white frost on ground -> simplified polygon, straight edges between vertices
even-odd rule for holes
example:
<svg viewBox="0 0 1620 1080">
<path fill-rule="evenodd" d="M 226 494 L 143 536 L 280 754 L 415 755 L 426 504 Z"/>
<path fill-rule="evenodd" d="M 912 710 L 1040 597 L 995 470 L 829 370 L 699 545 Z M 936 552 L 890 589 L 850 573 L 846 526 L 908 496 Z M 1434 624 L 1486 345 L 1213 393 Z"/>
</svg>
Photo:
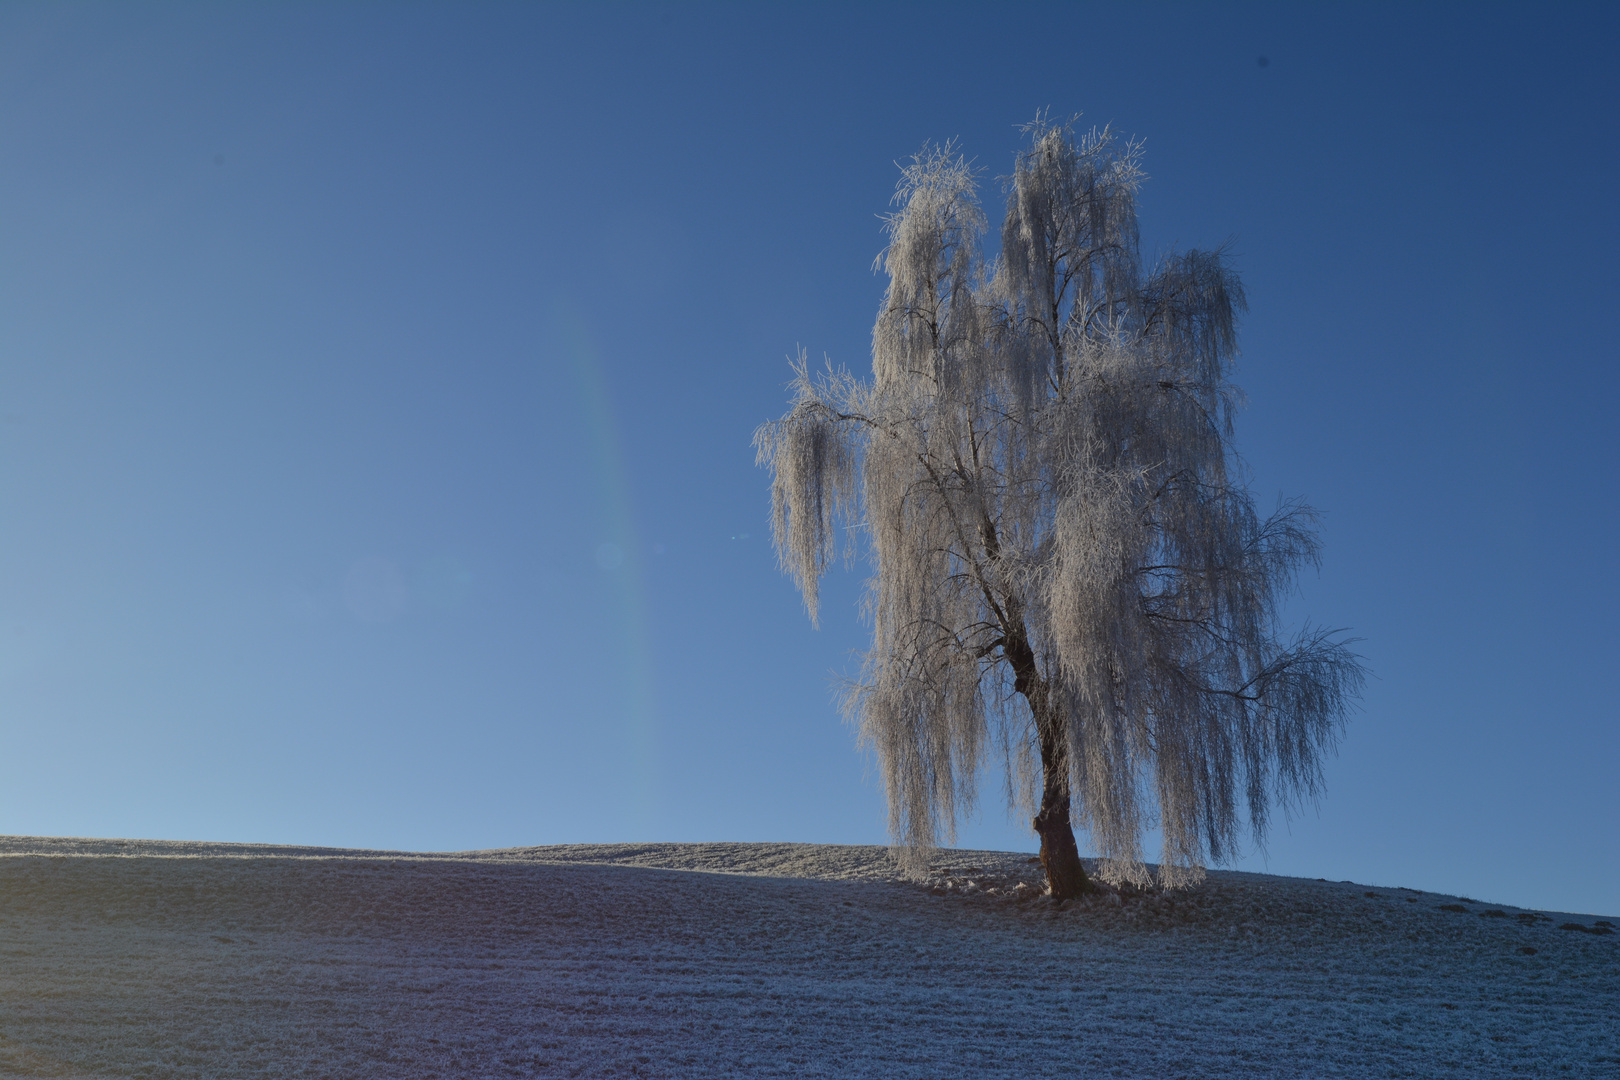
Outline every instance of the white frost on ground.
<svg viewBox="0 0 1620 1080">
<path fill-rule="evenodd" d="M 901 881 L 883 848 L 774 844 L 564 846 L 436 855 L 222 844 L 0 838 L 0 1075 L 80 1077 L 1333 1077 L 1620 1077 L 1620 939 L 1592 916 L 1538 913 L 1408 890 L 1215 871 L 1201 887 L 1167 896 L 1111 892 L 1055 910 L 1026 854 L 942 851 L 927 881 Z"/>
</svg>

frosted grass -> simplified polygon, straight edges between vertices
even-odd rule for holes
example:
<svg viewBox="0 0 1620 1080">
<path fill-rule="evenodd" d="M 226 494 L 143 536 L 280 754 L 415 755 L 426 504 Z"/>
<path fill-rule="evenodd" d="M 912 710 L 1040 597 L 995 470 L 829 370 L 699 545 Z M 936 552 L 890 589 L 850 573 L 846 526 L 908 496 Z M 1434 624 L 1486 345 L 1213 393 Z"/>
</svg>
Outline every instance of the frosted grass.
<svg viewBox="0 0 1620 1080">
<path fill-rule="evenodd" d="M 223 845 L 0 839 L 0 1074 L 76 1077 L 1023 1077 L 1061 1075 L 1143 1077 L 1613 1077 L 1620 1068 L 1620 937 L 1557 929 L 1595 917 L 1536 913 L 1404 890 L 1220 871 L 1176 894 L 1113 890 L 1054 910 L 1027 855 L 939 850 L 927 872 L 906 881 L 883 848 L 768 844 L 582 846 L 440 855 Z"/>
</svg>

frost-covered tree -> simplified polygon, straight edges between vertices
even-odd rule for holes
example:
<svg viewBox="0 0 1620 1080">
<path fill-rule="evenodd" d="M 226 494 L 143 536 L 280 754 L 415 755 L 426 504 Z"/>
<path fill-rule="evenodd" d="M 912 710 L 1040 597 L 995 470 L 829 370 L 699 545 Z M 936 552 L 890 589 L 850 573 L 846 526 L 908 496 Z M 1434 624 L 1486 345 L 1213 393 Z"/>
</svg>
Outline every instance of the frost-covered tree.
<svg viewBox="0 0 1620 1080">
<path fill-rule="evenodd" d="M 819 577 L 837 557 L 864 548 L 874 565 L 866 603 L 874 641 L 845 705 L 881 764 L 895 840 L 915 858 L 953 833 L 988 751 L 1004 758 L 1011 800 L 1031 813 L 1052 895 L 1065 898 L 1089 889 L 1073 833 L 1078 822 L 1101 852 L 1106 880 L 1148 882 L 1139 837 L 1155 824 L 1162 832 L 1161 884 L 1186 884 L 1235 852 L 1244 820 L 1260 842 L 1272 810 L 1317 792 L 1322 759 L 1364 674 L 1342 640 L 1308 629 L 1284 641 L 1277 613 L 1299 567 L 1316 562 L 1315 512 L 1297 500 L 1259 517 L 1230 440 L 1237 392 L 1228 380 L 1244 292 L 1221 251 L 1176 253 L 1144 272 L 1138 249 L 1135 194 L 1142 179 L 1139 144 L 1037 120 L 1009 178 L 998 259 L 986 259 L 975 171 L 950 144 L 925 149 L 903 170 L 879 263 L 890 281 L 873 333 L 871 380 L 833 369 L 814 376 L 799 355 L 790 412 L 755 433 L 759 461 L 772 471 L 772 521 L 777 552 L 817 619 Z"/>
</svg>

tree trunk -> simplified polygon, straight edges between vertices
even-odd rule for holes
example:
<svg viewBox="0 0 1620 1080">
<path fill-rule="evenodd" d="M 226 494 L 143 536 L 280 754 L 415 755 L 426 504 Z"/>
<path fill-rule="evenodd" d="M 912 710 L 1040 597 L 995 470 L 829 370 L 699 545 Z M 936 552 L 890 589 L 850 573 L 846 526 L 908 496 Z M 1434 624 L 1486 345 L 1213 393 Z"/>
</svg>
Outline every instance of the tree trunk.
<svg viewBox="0 0 1620 1080">
<path fill-rule="evenodd" d="M 1081 862 L 1071 822 L 1071 806 L 1066 745 L 1059 738 L 1052 738 L 1043 730 L 1040 741 L 1043 761 L 1043 791 L 1040 811 L 1033 821 L 1033 827 L 1041 838 L 1040 859 L 1047 878 L 1051 895 L 1058 900 L 1070 899 L 1091 891 L 1092 887 Z"/>
<path fill-rule="evenodd" d="M 1092 890 L 1092 886 L 1082 865 L 1072 827 L 1067 741 L 1059 717 L 1054 716 L 1048 686 L 1041 677 L 1026 636 L 1022 632 L 1009 636 L 1003 650 L 1013 668 L 1015 677 L 1014 688 L 1026 698 L 1034 718 L 1042 757 L 1043 785 L 1040 811 L 1033 820 L 1033 827 L 1041 839 L 1040 858 L 1052 897 L 1057 900 L 1072 899 Z"/>
</svg>

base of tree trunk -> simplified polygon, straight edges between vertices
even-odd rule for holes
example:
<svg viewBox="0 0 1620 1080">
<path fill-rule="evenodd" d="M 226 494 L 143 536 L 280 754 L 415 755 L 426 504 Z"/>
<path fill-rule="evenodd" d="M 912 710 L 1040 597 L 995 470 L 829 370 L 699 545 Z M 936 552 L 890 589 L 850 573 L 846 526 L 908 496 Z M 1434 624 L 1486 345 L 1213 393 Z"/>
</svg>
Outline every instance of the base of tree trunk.
<svg viewBox="0 0 1620 1080">
<path fill-rule="evenodd" d="M 1032 822 L 1041 839 L 1040 860 L 1046 875 L 1051 895 L 1058 900 L 1075 898 L 1091 891 L 1092 886 L 1083 868 L 1072 828 L 1066 812 L 1059 814 L 1043 812 Z"/>
</svg>

